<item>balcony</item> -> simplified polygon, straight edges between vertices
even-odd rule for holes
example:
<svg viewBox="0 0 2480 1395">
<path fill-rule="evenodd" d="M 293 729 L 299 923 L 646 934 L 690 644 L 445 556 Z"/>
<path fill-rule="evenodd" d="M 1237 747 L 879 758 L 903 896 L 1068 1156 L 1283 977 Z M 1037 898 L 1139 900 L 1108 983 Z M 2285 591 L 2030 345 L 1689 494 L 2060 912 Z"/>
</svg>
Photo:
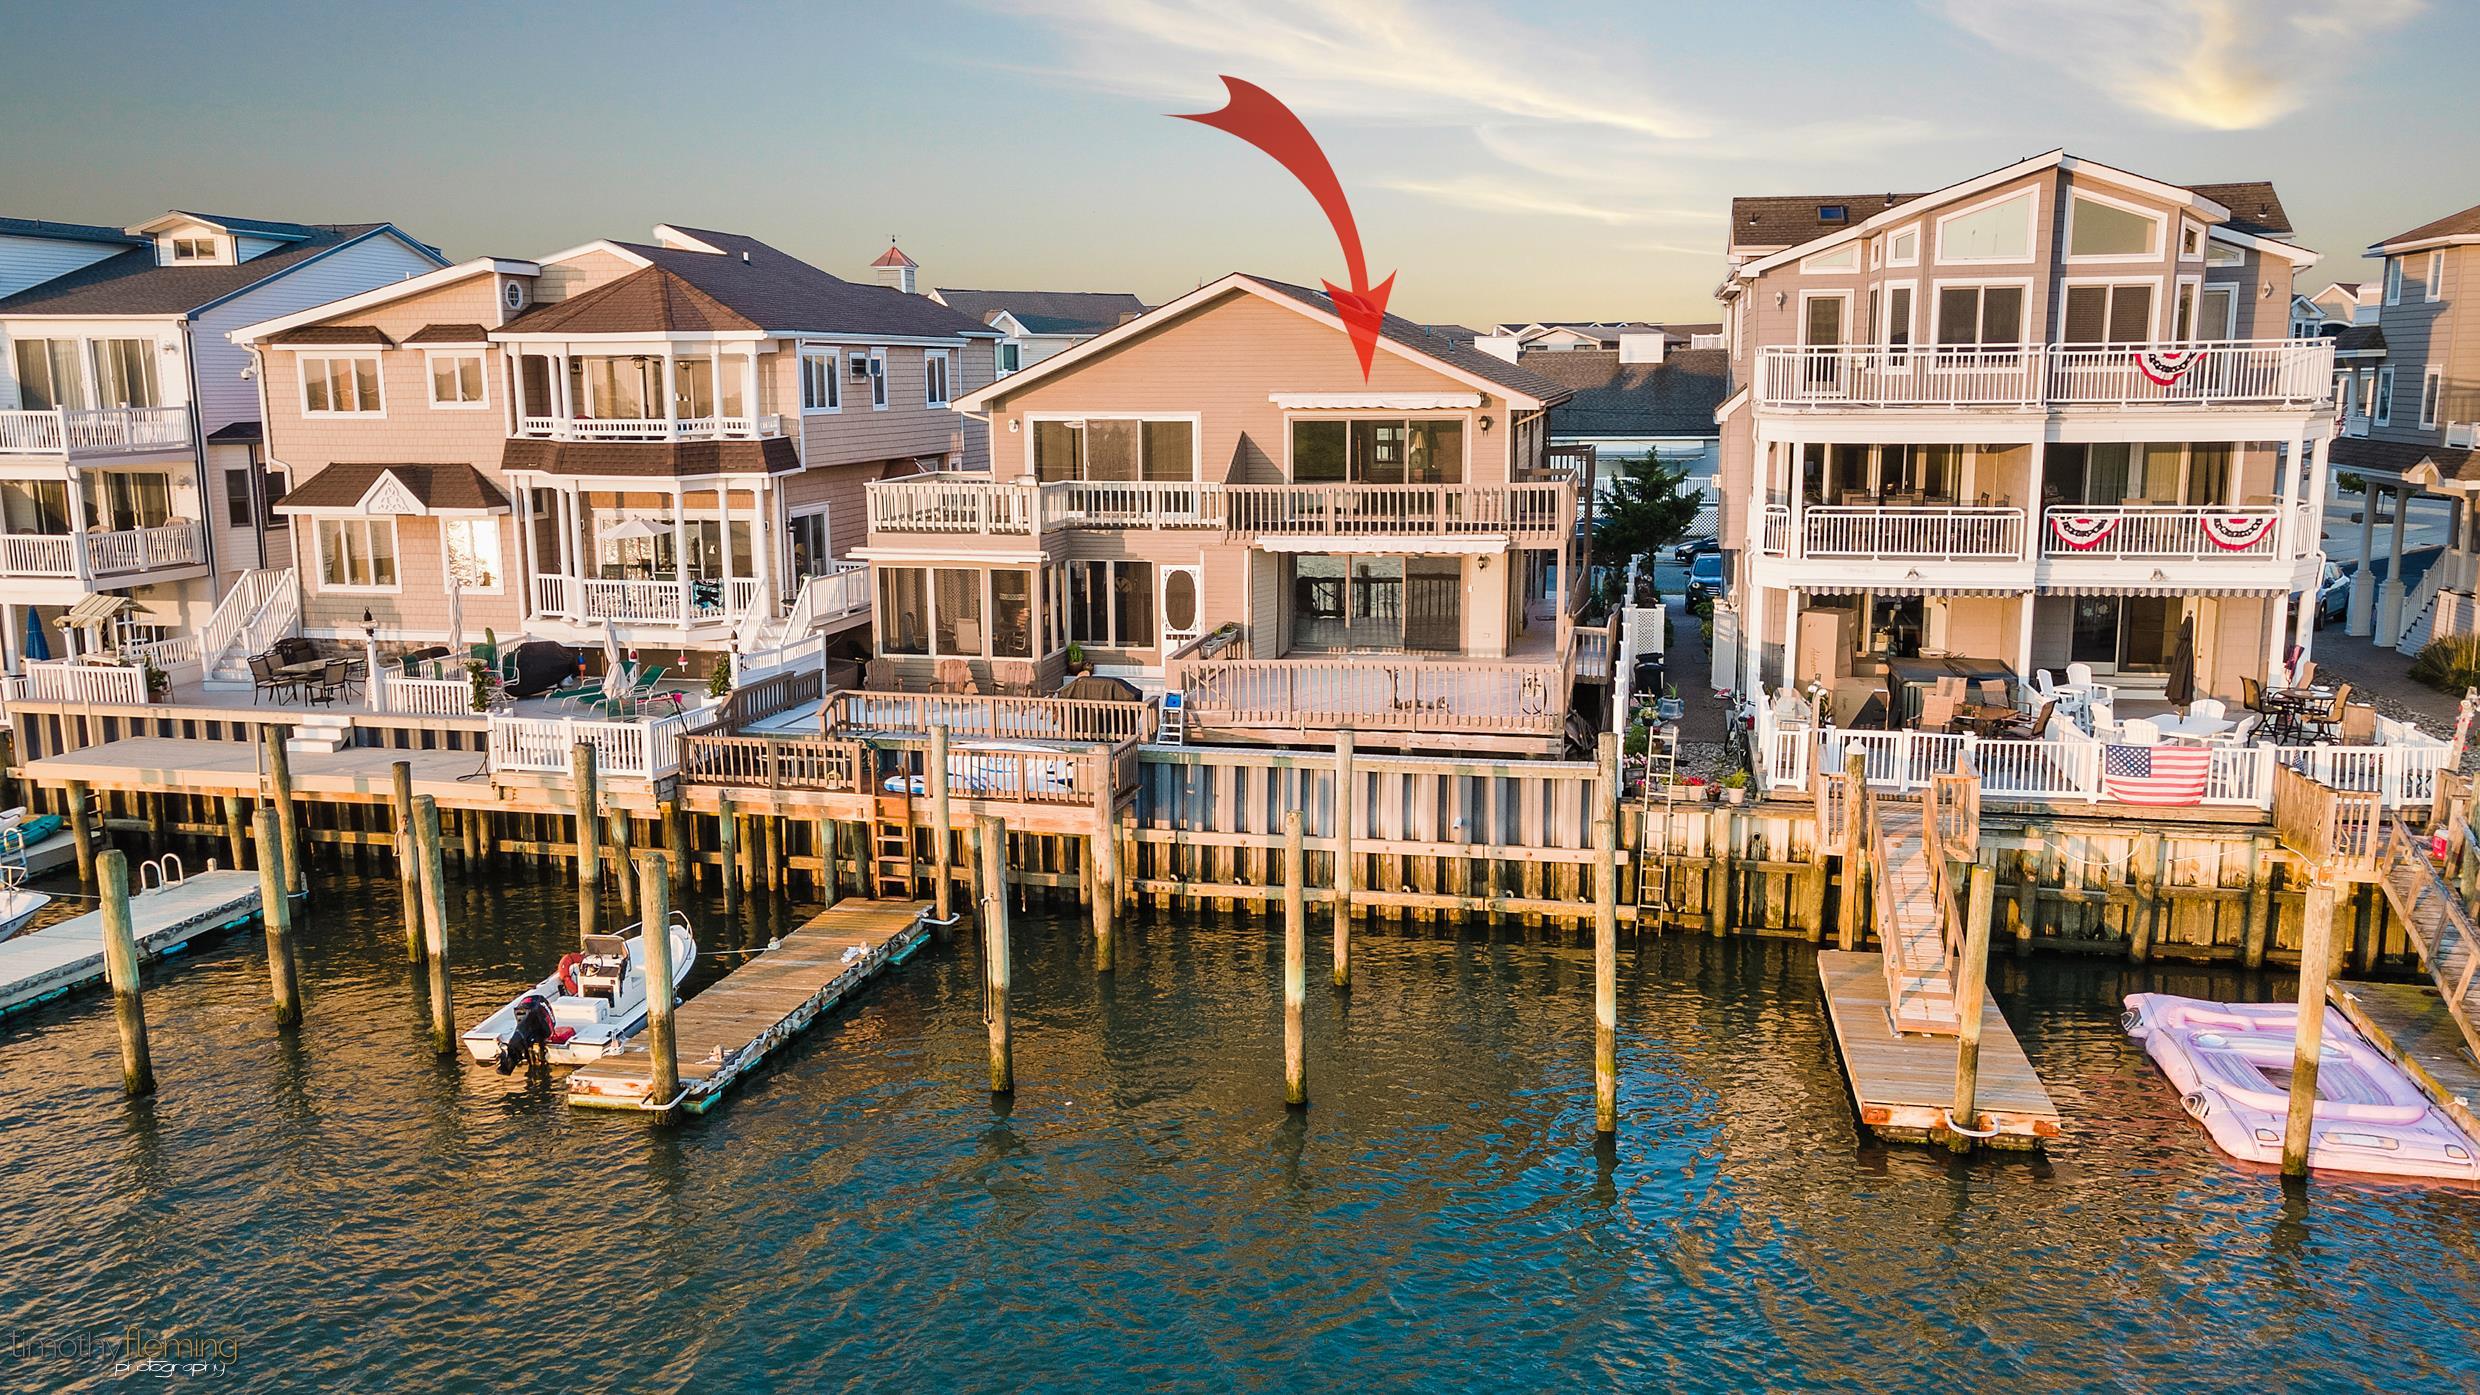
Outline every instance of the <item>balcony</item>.
<svg viewBox="0 0 2480 1395">
<path fill-rule="evenodd" d="M 2177 344 L 2030 345 L 1994 347 L 1770 346 L 1759 349 L 1755 382 L 1757 407 L 1765 411 L 1824 412 L 1847 410 L 2094 409 L 2320 408 L 2331 393 L 2333 341 L 2318 339 L 2183 343 Z"/>
<path fill-rule="evenodd" d="M 754 416 L 715 416 L 686 419 L 634 418 L 564 418 L 553 416 L 526 416 L 518 418 L 517 435 L 523 438 L 573 442 L 656 442 L 710 440 L 753 440 L 783 435 L 782 420 L 778 415 Z"/>
<path fill-rule="evenodd" d="M 0 456 L 70 456 L 84 454 L 118 454 L 187 449 L 191 443 L 190 414 L 186 405 L 92 410 L 26 410 L 0 411 Z"/>
<path fill-rule="evenodd" d="M 1769 505 L 1764 515 L 1763 549 L 1767 555 L 1843 560 L 1948 559 L 1967 561 L 2021 561 L 2024 556 L 2024 510 L 2012 507 L 1934 506 L 1812 506 L 1801 511 L 1797 554 L 1791 553 L 1791 510 L 1785 505 Z"/>
<path fill-rule="evenodd" d="M 2226 562 L 2306 559 L 2317 552 L 2313 510 L 2304 505 L 2297 506 L 2286 553 L 2280 506 L 2208 506 L 2130 505 L 2101 507 L 2053 506 L 2046 511 L 2041 547 L 2043 558 L 2118 561 Z"/>
<path fill-rule="evenodd" d="M 1268 536 L 1429 538 L 1453 536 L 1505 536 L 1518 545 L 1555 546 L 1576 519 L 1575 486 L 1567 481 L 1476 485 L 1297 484 L 1246 485 L 1179 481 L 999 481 L 978 473 L 942 473 L 869 484 L 869 526 L 873 534 L 982 534 L 1031 537 L 1059 530 L 1201 530 L 1243 540 Z"/>
<path fill-rule="evenodd" d="M 580 578 L 555 574 L 540 574 L 532 577 L 532 616 L 588 624 L 659 625 L 685 628 L 708 624 L 738 624 L 756 602 L 757 581 L 738 578 L 727 581 Z"/>
<path fill-rule="evenodd" d="M 1166 689 L 1181 692 L 1189 729 L 1208 738 L 1269 739 L 1343 730 L 1416 736 L 1469 747 L 1552 753 L 1563 747 L 1571 690 L 1580 656 L 1572 641 L 1557 658 L 1490 660 L 1404 654 L 1306 654 L 1273 659 L 1173 656 L 1164 666 Z"/>
<path fill-rule="evenodd" d="M 1884 580 L 1872 563 L 1901 565 L 1908 580 L 1966 580 L 2015 586 L 2033 580 L 2027 571 L 1992 572 L 1990 566 L 2038 561 L 2042 575 L 2104 582 L 2126 578 L 2083 563 L 2175 565 L 2179 584 L 2209 584 L 2234 565 L 2275 563 L 2284 571 L 2314 556 L 2319 546 L 2311 508 L 2290 505 L 2290 528 L 2283 528 L 2285 506 L 2057 505 L 2042 512 L 2037 547 L 2028 547 L 2025 510 L 2017 507 L 1958 506 L 1812 506 L 1797 511 L 1779 503 L 1765 508 L 1759 519 L 1759 552 L 1764 558 L 1832 564 L 1826 570 L 1839 580 Z"/>
<path fill-rule="evenodd" d="M 0 576 L 19 578 L 111 578 L 179 567 L 204 565 L 204 549 L 199 526 L 190 520 L 175 520 L 156 527 L 80 534 L 0 534 Z"/>
</svg>

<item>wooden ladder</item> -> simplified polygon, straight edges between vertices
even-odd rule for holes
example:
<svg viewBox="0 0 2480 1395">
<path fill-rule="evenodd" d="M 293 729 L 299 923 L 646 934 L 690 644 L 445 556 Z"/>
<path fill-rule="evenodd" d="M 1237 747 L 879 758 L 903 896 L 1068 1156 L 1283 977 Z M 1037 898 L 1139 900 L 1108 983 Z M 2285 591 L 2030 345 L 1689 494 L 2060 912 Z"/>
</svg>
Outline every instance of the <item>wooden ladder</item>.
<svg viewBox="0 0 2480 1395">
<path fill-rule="evenodd" d="M 2463 1032 L 2468 1048 L 2480 1056 L 2480 1004 L 2474 992 L 2480 981 L 2480 929 L 2454 889 L 2431 864 L 2417 837 L 2398 821 L 2387 831 L 2379 882 L 2435 981 L 2450 1015 Z"/>
<path fill-rule="evenodd" d="M 872 833 L 872 895 L 882 899 L 909 900 L 914 896 L 915 872 L 910 793 L 881 793 L 874 798 Z"/>
</svg>

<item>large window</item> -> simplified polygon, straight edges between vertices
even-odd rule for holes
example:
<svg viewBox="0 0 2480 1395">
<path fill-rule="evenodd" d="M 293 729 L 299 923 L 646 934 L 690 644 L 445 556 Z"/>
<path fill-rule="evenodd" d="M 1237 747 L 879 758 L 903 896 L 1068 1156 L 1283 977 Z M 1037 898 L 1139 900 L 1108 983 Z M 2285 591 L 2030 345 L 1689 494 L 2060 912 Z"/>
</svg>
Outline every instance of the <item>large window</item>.
<svg viewBox="0 0 2480 1395">
<path fill-rule="evenodd" d="M 22 405 L 28 410 L 83 409 L 87 404 L 76 339 L 25 339 L 15 342 L 16 369 Z"/>
<path fill-rule="evenodd" d="M 322 518 L 316 529 L 322 589 L 397 589 L 398 580 L 395 520 L 391 518 Z"/>
<path fill-rule="evenodd" d="M 1042 481 L 1076 480 L 1185 482 L 1196 479 L 1195 428 L 1189 420 L 1090 419 L 1080 420 L 1041 420 L 1033 423 L 1035 474 Z"/>
<path fill-rule="evenodd" d="M 1148 648 L 1156 643 L 1154 612 L 1154 568 L 1150 562 L 1071 560 L 1068 564 L 1069 586 L 1069 638 L 1083 644 L 1123 648 Z"/>
<path fill-rule="evenodd" d="M 1462 421 L 1454 419 L 1295 419 L 1292 424 L 1292 478 L 1298 482 L 1340 482 L 1386 484 L 1455 484 L 1463 481 Z"/>
<path fill-rule="evenodd" d="M 2081 194 L 2071 200 L 2068 256 L 2072 258 L 2136 259 L 2157 255 L 2164 218 Z"/>
<path fill-rule="evenodd" d="M 10 533 L 63 535 L 70 532 L 67 484 L 60 480 L 0 480 L 0 528 Z"/>
<path fill-rule="evenodd" d="M 2019 285 L 1942 285 L 1938 288 L 1937 337 L 1940 346 L 2012 346 L 2024 343 L 2025 288 Z"/>
<path fill-rule="evenodd" d="M 429 356 L 430 401 L 434 407 L 475 408 L 487 406 L 483 355 L 479 352 L 435 353 Z"/>
<path fill-rule="evenodd" d="M 882 567 L 878 569 L 879 590 L 877 614 L 880 651 L 886 654 L 920 656 L 929 653 L 928 570 L 916 567 Z"/>
<path fill-rule="evenodd" d="M 152 340 L 118 338 L 93 341 L 92 347 L 96 406 L 106 408 L 135 408 L 158 406 L 156 355 Z"/>
<path fill-rule="evenodd" d="M 114 531 L 162 526 L 171 520 L 171 476 L 163 471 L 80 471 L 83 502 L 89 526 Z"/>
<path fill-rule="evenodd" d="M 663 360 L 651 355 L 577 357 L 569 360 L 571 410 L 581 419 L 642 420 L 657 418 L 663 398 Z"/>
<path fill-rule="evenodd" d="M 1304 553 L 1293 564 L 1293 649 L 1312 651 L 1457 651 L 1461 644 L 1461 561 L 1455 558 L 1343 556 Z"/>
<path fill-rule="evenodd" d="M 1023 570 L 994 570 L 988 573 L 991 595 L 990 655 L 995 658 L 1026 659 L 1034 656 L 1034 636 L 1031 573 Z"/>
<path fill-rule="evenodd" d="M 305 415 L 379 414 L 384 412 L 377 355 L 332 356 L 304 355 L 299 358 Z"/>
<path fill-rule="evenodd" d="M 496 593 L 502 586 L 501 541 L 499 521 L 494 517 L 445 519 L 442 526 L 445 560 L 449 575 L 457 580 L 461 589 Z"/>
<path fill-rule="evenodd" d="M 2013 197 L 1944 217 L 1938 221 L 1938 256 L 1941 261 L 2025 261 L 2031 256 L 2034 195 L 2030 190 Z"/>
<path fill-rule="evenodd" d="M 2142 343 L 2152 339 L 2153 284 L 2147 283 L 2106 284 L 2079 284 L 2066 286 L 2064 319 L 2059 342 L 2063 344 Z"/>
<path fill-rule="evenodd" d="M 926 350 L 924 357 L 925 379 L 925 406 L 933 408 L 945 408 L 950 402 L 949 355 L 946 350 Z"/>
<path fill-rule="evenodd" d="M 805 412 L 840 412 L 840 383 L 837 376 L 838 356 L 835 351 L 822 349 L 804 349 L 801 354 L 802 407 Z"/>
<path fill-rule="evenodd" d="M 934 595 L 934 642 L 940 655 L 979 655 L 985 651 L 981 600 L 982 572 L 976 569 L 940 568 L 932 571 Z"/>
</svg>

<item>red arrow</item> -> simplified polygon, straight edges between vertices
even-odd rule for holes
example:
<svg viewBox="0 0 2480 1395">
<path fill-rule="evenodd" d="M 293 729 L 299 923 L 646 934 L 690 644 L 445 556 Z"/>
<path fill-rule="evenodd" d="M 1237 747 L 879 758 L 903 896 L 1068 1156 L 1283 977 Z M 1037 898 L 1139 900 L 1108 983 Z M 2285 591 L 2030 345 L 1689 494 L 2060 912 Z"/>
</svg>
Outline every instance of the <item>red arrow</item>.
<svg viewBox="0 0 2480 1395">
<path fill-rule="evenodd" d="M 1342 248 L 1351 289 L 1338 288 L 1330 280 L 1322 283 L 1346 328 L 1367 382 L 1394 275 L 1371 286 L 1356 224 L 1347 199 L 1326 155 L 1301 120 L 1274 95 L 1246 80 L 1223 75 L 1230 98 L 1224 108 L 1209 113 L 1176 115 L 1225 131 L 1266 152 L 1302 184 L 1326 214 Z"/>
</svg>

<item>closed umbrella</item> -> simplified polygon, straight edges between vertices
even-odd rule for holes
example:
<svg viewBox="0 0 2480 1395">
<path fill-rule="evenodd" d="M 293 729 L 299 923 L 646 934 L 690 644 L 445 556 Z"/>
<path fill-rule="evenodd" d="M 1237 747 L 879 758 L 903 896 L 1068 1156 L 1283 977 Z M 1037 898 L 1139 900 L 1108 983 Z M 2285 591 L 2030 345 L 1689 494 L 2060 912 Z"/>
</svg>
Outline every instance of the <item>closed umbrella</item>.
<svg viewBox="0 0 2480 1395">
<path fill-rule="evenodd" d="M 2184 714 L 2195 698 L 2195 650 L 2192 618 L 2183 618 L 2177 642 L 2170 660 L 2165 699 Z"/>
<path fill-rule="evenodd" d="M 35 609 L 28 606 L 23 641 L 23 658 L 32 661 L 47 661 L 52 657 L 45 630 Z"/>
<path fill-rule="evenodd" d="M 624 663 L 616 634 L 616 624 L 608 618 L 605 622 L 604 651 L 606 670 L 601 682 L 601 690 L 610 703 L 613 715 L 617 715 L 622 701 L 631 687 L 632 677 Z"/>
</svg>

